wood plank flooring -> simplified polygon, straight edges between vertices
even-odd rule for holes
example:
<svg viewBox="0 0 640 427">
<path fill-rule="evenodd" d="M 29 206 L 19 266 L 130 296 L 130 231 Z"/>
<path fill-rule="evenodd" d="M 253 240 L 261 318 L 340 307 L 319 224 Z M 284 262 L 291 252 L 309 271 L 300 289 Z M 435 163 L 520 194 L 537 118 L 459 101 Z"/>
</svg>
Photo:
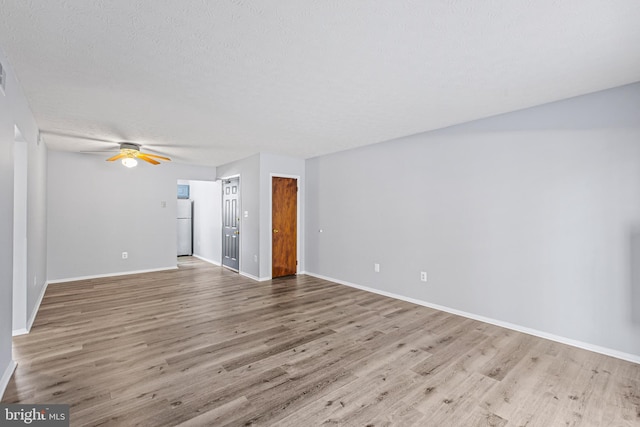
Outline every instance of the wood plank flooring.
<svg viewBox="0 0 640 427">
<path fill-rule="evenodd" d="M 193 258 L 182 258 L 178 270 L 56 284 L 48 288 L 31 334 L 14 338 L 14 357 L 19 365 L 2 401 L 6 403 L 70 403 L 73 426 L 251 426 L 319 426 L 640 426 L 640 366 L 439 311 L 388 298 L 306 276 L 290 277 L 259 283 Z"/>
</svg>

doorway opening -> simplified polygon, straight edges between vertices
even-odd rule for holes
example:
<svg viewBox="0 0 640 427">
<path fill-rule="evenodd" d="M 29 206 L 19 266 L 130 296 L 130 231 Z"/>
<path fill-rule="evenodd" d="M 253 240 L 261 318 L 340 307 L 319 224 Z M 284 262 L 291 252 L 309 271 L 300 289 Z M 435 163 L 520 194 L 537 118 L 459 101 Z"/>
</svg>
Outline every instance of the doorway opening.
<svg viewBox="0 0 640 427">
<path fill-rule="evenodd" d="M 221 186 L 219 181 L 184 180 L 180 178 L 177 182 L 176 208 L 176 254 L 179 265 L 189 260 L 191 256 L 218 266 L 221 266 L 221 217 L 220 200 Z"/>
</svg>

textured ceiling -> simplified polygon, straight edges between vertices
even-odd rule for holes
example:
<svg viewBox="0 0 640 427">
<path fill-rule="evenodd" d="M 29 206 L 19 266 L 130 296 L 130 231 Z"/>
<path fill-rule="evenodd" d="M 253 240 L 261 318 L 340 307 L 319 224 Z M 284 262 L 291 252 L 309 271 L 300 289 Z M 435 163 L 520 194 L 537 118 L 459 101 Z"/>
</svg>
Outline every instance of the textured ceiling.
<svg viewBox="0 0 640 427">
<path fill-rule="evenodd" d="M 49 148 L 74 151 L 102 149 L 113 145 L 101 141 L 133 141 L 189 163 L 219 165 L 263 151 L 305 158 L 369 144 L 630 83 L 640 81 L 640 2 L 636 0 L 405 1 L 219 0 L 113 0 L 0 0 L 0 46 L 14 68 Z"/>
</svg>

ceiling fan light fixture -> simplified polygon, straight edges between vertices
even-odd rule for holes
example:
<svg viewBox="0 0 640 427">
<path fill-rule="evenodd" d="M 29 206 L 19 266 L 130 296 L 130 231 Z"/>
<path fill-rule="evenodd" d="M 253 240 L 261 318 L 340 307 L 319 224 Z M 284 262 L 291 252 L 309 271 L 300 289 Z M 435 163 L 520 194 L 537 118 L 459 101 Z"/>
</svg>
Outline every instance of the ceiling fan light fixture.
<svg viewBox="0 0 640 427">
<path fill-rule="evenodd" d="M 105 160 L 111 162 L 118 160 L 122 160 L 123 165 L 129 168 L 135 167 L 138 163 L 138 159 L 142 160 L 153 165 L 159 165 L 161 160 L 164 161 L 171 161 L 171 159 L 167 157 L 155 154 L 140 152 L 140 144 L 126 142 L 122 142 L 120 145 L 120 152 L 117 154 Z"/>
<path fill-rule="evenodd" d="M 122 164 L 125 166 L 129 168 L 135 167 L 137 164 L 138 163 L 136 159 L 132 157 L 124 157 L 126 158 L 122 159 Z"/>
</svg>

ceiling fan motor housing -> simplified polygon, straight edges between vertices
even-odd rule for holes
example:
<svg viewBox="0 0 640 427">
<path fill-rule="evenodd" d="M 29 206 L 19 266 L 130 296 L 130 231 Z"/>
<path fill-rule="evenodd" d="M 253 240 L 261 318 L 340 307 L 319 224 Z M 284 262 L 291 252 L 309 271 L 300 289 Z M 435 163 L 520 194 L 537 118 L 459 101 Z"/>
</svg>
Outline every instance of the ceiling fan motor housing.
<svg viewBox="0 0 640 427">
<path fill-rule="evenodd" d="M 139 151 L 140 149 L 140 145 L 138 144 L 126 142 L 122 142 L 121 144 L 120 142 L 120 149 L 123 150 L 130 150 Z"/>
</svg>

